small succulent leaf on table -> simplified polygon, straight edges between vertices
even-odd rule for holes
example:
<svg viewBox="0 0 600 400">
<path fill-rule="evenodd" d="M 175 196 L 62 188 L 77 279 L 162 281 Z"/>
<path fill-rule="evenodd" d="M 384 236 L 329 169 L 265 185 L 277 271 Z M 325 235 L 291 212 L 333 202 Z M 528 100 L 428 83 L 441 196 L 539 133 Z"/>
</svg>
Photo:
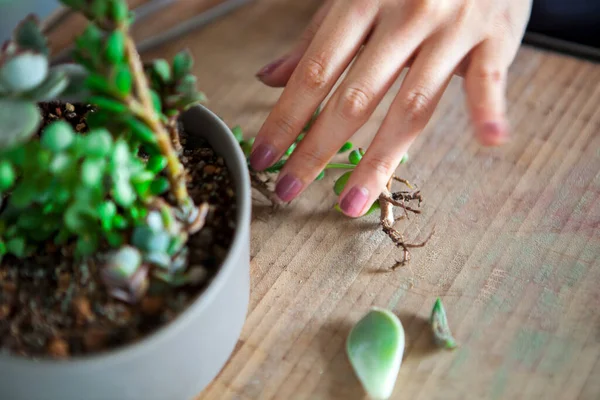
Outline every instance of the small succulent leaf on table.
<svg viewBox="0 0 600 400">
<path fill-rule="evenodd" d="M 369 396 L 375 400 L 382 400 L 390 398 L 394 388 L 402 361 L 405 345 L 405 333 L 402 325 L 397 316 L 388 310 L 377 308 L 373 308 L 354 325 L 347 339 L 346 349 L 349 360 L 361 384 Z"/>
</svg>

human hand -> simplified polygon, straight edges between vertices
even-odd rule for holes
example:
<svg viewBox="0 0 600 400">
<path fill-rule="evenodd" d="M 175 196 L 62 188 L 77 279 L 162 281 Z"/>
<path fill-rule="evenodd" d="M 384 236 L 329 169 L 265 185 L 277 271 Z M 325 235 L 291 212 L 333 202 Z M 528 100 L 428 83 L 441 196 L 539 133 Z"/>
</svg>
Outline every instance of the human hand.
<svg viewBox="0 0 600 400">
<path fill-rule="evenodd" d="M 382 191 L 417 135 L 424 129 L 454 73 L 463 76 L 470 114 L 477 138 L 485 146 L 499 145 L 507 141 L 509 132 L 505 111 L 505 90 L 507 69 L 512 62 L 519 47 L 530 14 L 531 0 L 329 0 L 317 12 L 299 43 L 287 56 L 263 68 L 257 75 L 265 84 L 275 87 L 285 86 L 283 93 L 257 135 L 250 159 L 251 165 L 256 170 L 263 170 L 279 160 L 297 137 L 315 110 L 332 90 L 337 81 L 349 66 L 348 73 L 333 94 L 310 131 L 288 159 L 278 178 L 276 193 L 281 200 L 289 203 L 313 181 L 339 149 L 367 120 L 405 67 L 409 70 L 379 130 L 339 198 L 340 207 L 347 216 L 356 217 L 363 215 Z"/>
</svg>

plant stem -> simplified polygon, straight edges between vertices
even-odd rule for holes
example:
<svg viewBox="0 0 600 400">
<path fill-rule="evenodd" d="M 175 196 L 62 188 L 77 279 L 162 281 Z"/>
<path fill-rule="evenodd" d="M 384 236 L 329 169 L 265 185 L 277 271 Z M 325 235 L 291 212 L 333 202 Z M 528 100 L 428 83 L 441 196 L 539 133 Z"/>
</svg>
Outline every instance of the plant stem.
<svg viewBox="0 0 600 400">
<path fill-rule="evenodd" d="M 183 147 L 182 147 L 179 135 L 177 128 L 177 122 L 179 114 L 175 117 L 170 117 L 167 124 L 167 128 L 169 132 L 170 136 L 171 142 L 175 151 L 179 154 L 183 151 Z"/>
<path fill-rule="evenodd" d="M 160 151 L 167 159 L 167 176 L 170 182 L 172 192 L 179 206 L 183 207 L 186 211 L 191 211 L 193 204 L 187 189 L 184 175 L 185 171 L 174 148 L 169 134 L 156 115 L 148 87 L 147 79 L 144 71 L 142 62 L 138 53 L 134 42 L 127 33 L 126 48 L 128 58 L 128 62 L 135 81 L 136 91 L 142 106 L 138 111 L 143 119 L 156 134 L 157 142 Z"/>
<path fill-rule="evenodd" d="M 324 169 L 354 169 L 357 167 L 356 166 L 352 164 L 338 163 L 330 163 L 332 164 L 327 164 Z"/>
</svg>

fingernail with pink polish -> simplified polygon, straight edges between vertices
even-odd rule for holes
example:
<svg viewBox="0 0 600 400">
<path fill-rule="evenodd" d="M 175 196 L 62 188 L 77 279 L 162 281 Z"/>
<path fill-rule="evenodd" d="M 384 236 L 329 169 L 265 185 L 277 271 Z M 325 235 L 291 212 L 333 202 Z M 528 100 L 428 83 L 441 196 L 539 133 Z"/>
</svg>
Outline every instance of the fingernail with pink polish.
<svg viewBox="0 0 600 400">
<path fill-rule="evenodd" d="M 263 78 L 268 76 L 272 74 L 286 59 L 286 57 L 282 57 L 282 58 L 268 64 L 261 69 L 256 75 L 259 78 Z"/>
<path fill-rule="evenodd" d="M 340 203 L 340 207 L 345 214 L 352 217 L 359 217 L 361 212 L 366 205 L 368 198 L 368 190 L 362 187 L 353 187 L 344 197 Z"/>
<path fill-rule="evenodd" d="M 275 148 L 269 144 L 263 143 L 265 144 L 259 144 L 252 152 L 250 156 L 250 164 L 254 170 L 261 171 L 271 166 L 275 162 L 276 152 Z"/>
<path fill-rule="evenodd" d="M 286 175 L 280 180 L 276 186 L 275 191 L 276 195 L 284 202 L 289 202 L 295 198 L 300 192 L 302 188 L 302 184 L 300 180 L 290 175 Z"/>
</svg>

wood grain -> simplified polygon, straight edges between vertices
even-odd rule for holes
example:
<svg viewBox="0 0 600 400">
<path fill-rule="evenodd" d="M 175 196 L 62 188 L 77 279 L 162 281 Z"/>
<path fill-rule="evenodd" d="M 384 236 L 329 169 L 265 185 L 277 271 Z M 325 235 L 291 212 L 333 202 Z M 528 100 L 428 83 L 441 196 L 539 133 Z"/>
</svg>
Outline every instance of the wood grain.
<svg viewBox="0 0 600 400">
<path fill-rule="evenodd" d="M 299 199 L 276 214 L 257 199 L 252 226 L 252 296 L 247 322 L 234 355 L 216 380 L 197 399 L 360 399 L 364 396 L 346 359 L 343 345 L 350 326 L 372 306 L 388 307 L 400 316 L 409 341 L 393 399 L 599 399 L 600 387 L 600 197 L 600 65 L 523 47 L 511 68 L 508 87 L 509 113 L 515 136 L 503 149 L 483 149 L 472 139 L 460 79 L 452 82 L 428 127 L 411 148 L 411 161 L 397 172 L 419 185 L 425 198 L 422 215 L 403 226 L 408 237 L 423 238 L 435 224 L 437 233 L 428 247 L 414 252 L 411 268 L 391 272 L 387 269 L 401 254 L 377 228 L 375 217 L 349 221 L 331 209 L 336 200 L 331 189 L 335 174 L 315 184 Z M 281 92 L 258 84 L 253 75 L 262 65 L 285 53 L 298 37 L 320 1 L 261 0 L 220 21 L 152 52 L 148 57 L 171 56 L 184 47 L 191 48 L 198 61 L 195 72 L 210 101 L 209 105 L 231 125 L 240 124 L 249 137 L 256 133 Z M 453 352 L 434 350 L 426 320 L 437 295 L 442 297 L 460 348 Z M 398 87 L 398 83 L 353 141 L 366 146 L 378 127 Z"/>
</svg>

